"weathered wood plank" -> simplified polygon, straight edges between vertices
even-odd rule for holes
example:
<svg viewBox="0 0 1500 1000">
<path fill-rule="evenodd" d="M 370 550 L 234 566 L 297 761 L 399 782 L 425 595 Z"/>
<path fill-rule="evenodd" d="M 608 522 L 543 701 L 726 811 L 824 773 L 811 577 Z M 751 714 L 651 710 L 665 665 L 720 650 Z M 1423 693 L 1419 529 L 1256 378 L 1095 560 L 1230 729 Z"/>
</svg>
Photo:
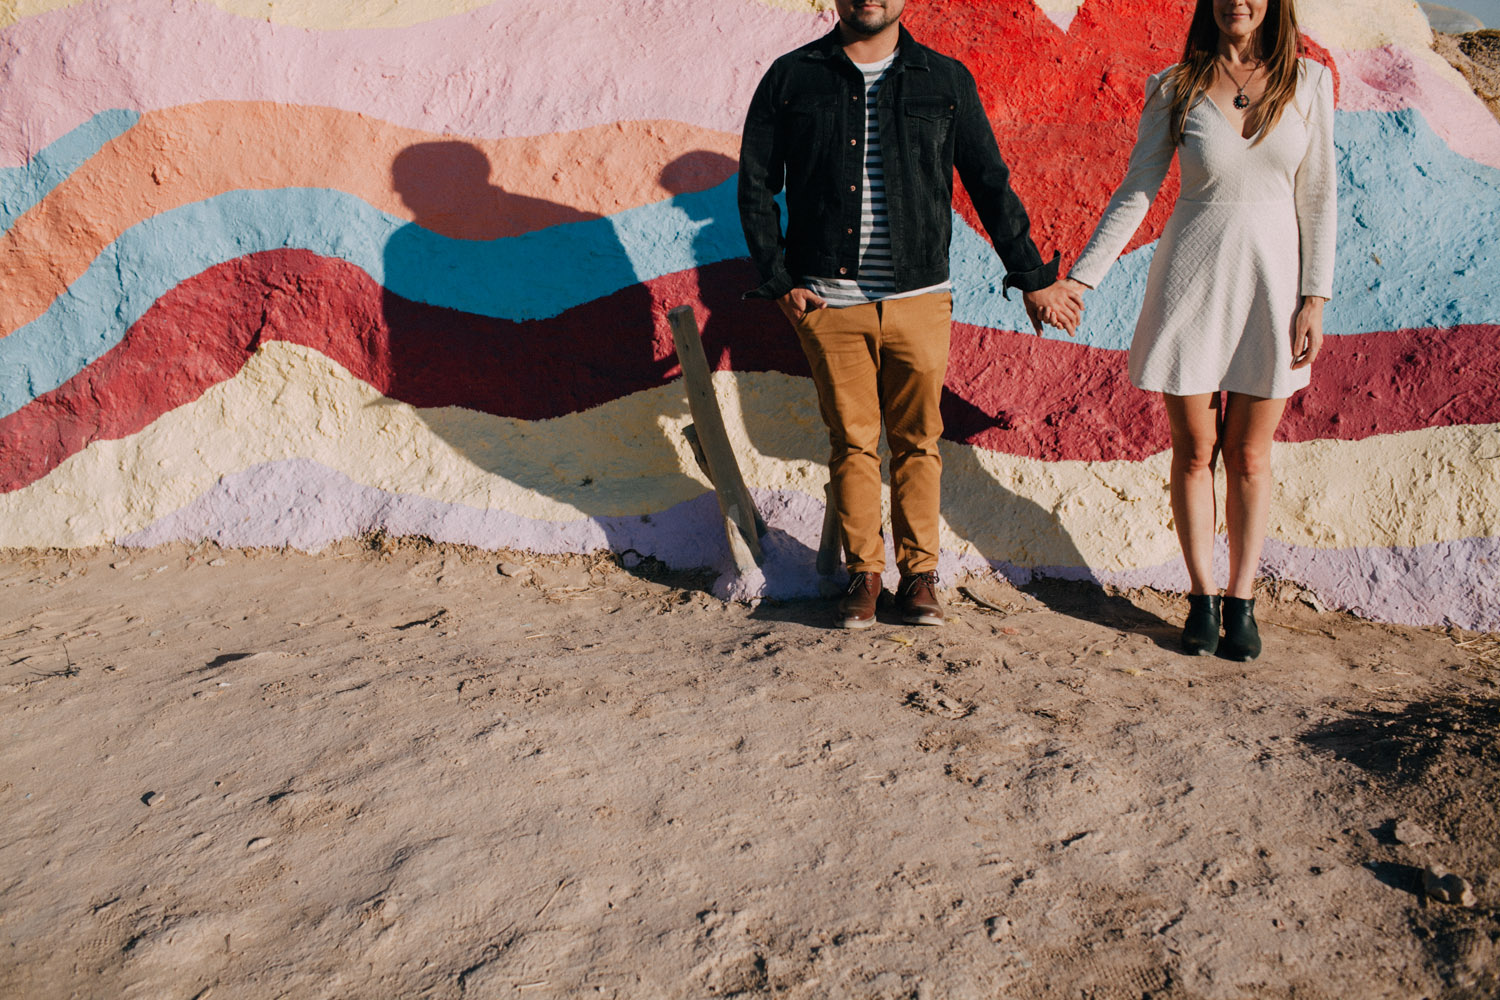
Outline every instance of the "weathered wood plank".
<svg viewBox="0 0 1500 1000">
<path fill-rule="evenodd" d="M 667 314 L 682 371 L 690 412 L 694 421 L 689 441 L 696 441 L 695 453 L 701 453 L 726 523 L 726 533 L 738 570 L 745 572 L 759 565 L 763 558 L 760 542 L 761 520 L 751 498 L 729 440 L 708 367 L 696 318 L 690 306 L 678 306 Z"/>
</svg>

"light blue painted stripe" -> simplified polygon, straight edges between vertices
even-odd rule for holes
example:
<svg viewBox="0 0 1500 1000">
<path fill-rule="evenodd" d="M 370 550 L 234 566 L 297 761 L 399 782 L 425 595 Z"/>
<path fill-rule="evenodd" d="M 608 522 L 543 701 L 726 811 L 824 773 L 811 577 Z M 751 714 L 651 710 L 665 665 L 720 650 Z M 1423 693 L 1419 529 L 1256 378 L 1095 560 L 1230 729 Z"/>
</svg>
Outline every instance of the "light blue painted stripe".
<svg viewBox="0 0 1500 1000">
<path fill-rule="evenodd" d="M 140 113 L 127 109 L 113 109 L 98 113 L 86 122 L 50 144 L 23 166 L 0 168 L 0 233 L 7 231 L 18 218 L 33 207 L 84 163 L 93 157 L 108 142 L 128 131 L 139 121 Z"/>
<path fill-rule="evenodd" d="M 240 190 L 164 212 L 127 230 L 38 318 L 0 340 L 0 416 L 8 415 L 39 395 L 59 387 L 114 346 L 158 298 L 183 281 L 214 266 L 253 253 L 290 247 L 353 263 L 390 291 L 407 299 L 486 316 L 518 320 L 546 318 L 642 281 L 747 253 L 735 216 L 733 178 L 716 188 L 596 219 L 489 242 L 450 239 L 386 214 L 350 194 L 322 189 Z"/>
<path fill-rule="evenodd" d="M 490 242 L 451 240 L 380 212 L 352 195 L 318 188 L 232 192 L 158 215 L 124 232 L 41 317 L 0 340 L 0 416 L 61 385 L 112 347 L 160 296 L 182 281 L 217 264 L 254 252 L 291 247 L 349 261 L 404 298 L 482 315 L 518 320 L 545 318 L 644 280 L 744 255 L 731 179 L 715 188 L 592 220 Z M 1452 153 L 1413 111 L 1341 113 L 1337 121 L 1341 172 L 1340 259 L 1335 300 L 1326 317 L 1332 335 L 1500 321 L 1500 260 L 1497 256 L 1500 172 Z M 985 240 L 956 218 L 953 251 L 956 320 L 999 329 L 1026 329 L 1018 297 L 1006 302 L 998 293 L 1004 270 Z M 1105 349 L 1126 349 L 1139 308 L 1151 252 L 1149 246 L 1122 259 L 1090 299 L 1078 343 Z"/>
</svg>

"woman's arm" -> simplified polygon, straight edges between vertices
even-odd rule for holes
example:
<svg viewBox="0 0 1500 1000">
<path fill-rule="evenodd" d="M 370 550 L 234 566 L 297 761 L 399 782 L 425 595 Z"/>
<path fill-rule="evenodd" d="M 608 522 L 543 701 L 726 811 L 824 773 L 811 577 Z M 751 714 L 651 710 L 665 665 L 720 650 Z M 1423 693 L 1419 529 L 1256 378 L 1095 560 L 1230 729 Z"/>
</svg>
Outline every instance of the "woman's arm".
<svg viewBox="0 0 1500 1000">
<path fill-rule="evenodd" d="M 1321 64 L 1305 61 L 1304 66 L 1317 76 L 1308 117 L 1310 133 L 1308 146 L 1294 179 L 1294 191 L 1300 243 L 1300 290 L 1302 295 L 1329 299 L 1333 293 L 1334 259 L 1337 224 L 1336 196 L 1337 192 L 1336 161 L 1333 137 L 1334 100 L 1331 72 Z"/>
<path fill-rule="evenodd" d="M 1301 305 L 1294 319 L 1292 334 L 1292 369 L 1309 367 L 1319 354 L 1323 343 L 1323 306 L 1332 295 L 1337 224 L 1336 205 L 1337 177 L 1333 133 L 1334 99 L 1331 72 L 1321 64 L 1305 61 L 1304 67 L 1318 74 L 1308 118 L 1310 131 L 1308 148 L 1293 180 L 1299 233 Z"/>
<path fill-rule="evenodd" d="M 1126 175 L 1115 192 L 1091 238 L 1070 271 L 1070 278 L 1089 287 L 1096 287 L 1139 227 L 1161 187 L 1176 151 L 1170 140 L 1169 125 L 1170 102 L 1164 92 L 1164 72 L 1149 78 L 1146 85 L 1146 100 Z"/>
</svg>

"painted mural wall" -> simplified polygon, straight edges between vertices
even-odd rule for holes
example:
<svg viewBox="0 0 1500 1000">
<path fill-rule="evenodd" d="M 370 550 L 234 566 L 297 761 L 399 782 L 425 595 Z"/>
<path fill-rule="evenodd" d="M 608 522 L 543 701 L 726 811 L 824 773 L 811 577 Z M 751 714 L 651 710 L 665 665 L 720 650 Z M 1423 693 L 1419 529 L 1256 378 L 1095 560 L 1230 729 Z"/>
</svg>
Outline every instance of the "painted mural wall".
<svg viewBox="0 0 1500 1000">
<path fill-rule="evenodd" d="M 726 595 L 814 593 L 826 452 L 805 364 L 775 307 L 739 298 L 754 283 L 733 200 L 739 125 L 754 84 L 773 57 L 831 29 L 832 15 L 799 0 L 409 0 L 379 4 L 337 0 L 20 0 L 0 11 L 0 547 L 147 545 L 182 539 L 312 549 L 372 530 L 543 552 L 636 551 L 677 567 L 730 565 L 716 503 L 680 432 L 690 422 L 664 313 L 682 303 L 695 308 L 745 476 L 769 526 L 764 574 L 720 577 Z M 1500 126 L 1437 55 L 1418 7 L 1402 0 L 1304 0 L 1303 20 L 1316 55 L 1336 68 L 1340 215 L 1337 293 L 1327 313 L 1330 346 L 1280 429 L 1266 573 L 1301 583 L 1328 604 L 1384 620 L 1500 629 Z M 1180 589 L 1185 583 L 1168 510 L 1166 419 L 1155 399 L 1128 386 L 1124 358 L 1155 240 L 1175 195 L 1175 179 L 1090 304 L 1078 338 L 1031 336 L 1019 304 L 998 295 L 1003 270 L 962 201 L 953 246 L 956 327 L 945 401 L 945 577 L 993 568 L 1019 581 L 1041 574 Z M 1175 61 L 1190 5 L 1184 0 L 912 0 L 905 21 L 916 36 L 970 65 L 1044 252 L 1078 253 L 1125 167 L 1147 75 Z"/>
</svg>

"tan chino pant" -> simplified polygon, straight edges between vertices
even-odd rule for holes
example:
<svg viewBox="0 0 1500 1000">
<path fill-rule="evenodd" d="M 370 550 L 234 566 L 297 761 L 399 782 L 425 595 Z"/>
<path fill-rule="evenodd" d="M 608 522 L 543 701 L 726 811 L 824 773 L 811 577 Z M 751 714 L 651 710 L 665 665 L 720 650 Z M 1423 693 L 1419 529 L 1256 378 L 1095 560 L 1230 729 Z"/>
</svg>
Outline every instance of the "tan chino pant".
<svg viewBox="0 0 1500 1000">
<path fill-rule="evenodd" d="M 821 414 L 830 436 L 830 468 L 834 501 L 843 533 L 848 570 L 882 572 L 885 562 L 881 518 L 881 484 L 878 442 L 883 421 L 891 457 L 892 528 L 898 570 L 904 575 L 935 571 L 938 565 L 941 459 L 938 444 L 942 429 L 939 407 L 949 351 L 952 301 L 949 293 L 931 293 L 908 298 L 810 312 L 795 326 L 816 383 Z"/>
</svg>

